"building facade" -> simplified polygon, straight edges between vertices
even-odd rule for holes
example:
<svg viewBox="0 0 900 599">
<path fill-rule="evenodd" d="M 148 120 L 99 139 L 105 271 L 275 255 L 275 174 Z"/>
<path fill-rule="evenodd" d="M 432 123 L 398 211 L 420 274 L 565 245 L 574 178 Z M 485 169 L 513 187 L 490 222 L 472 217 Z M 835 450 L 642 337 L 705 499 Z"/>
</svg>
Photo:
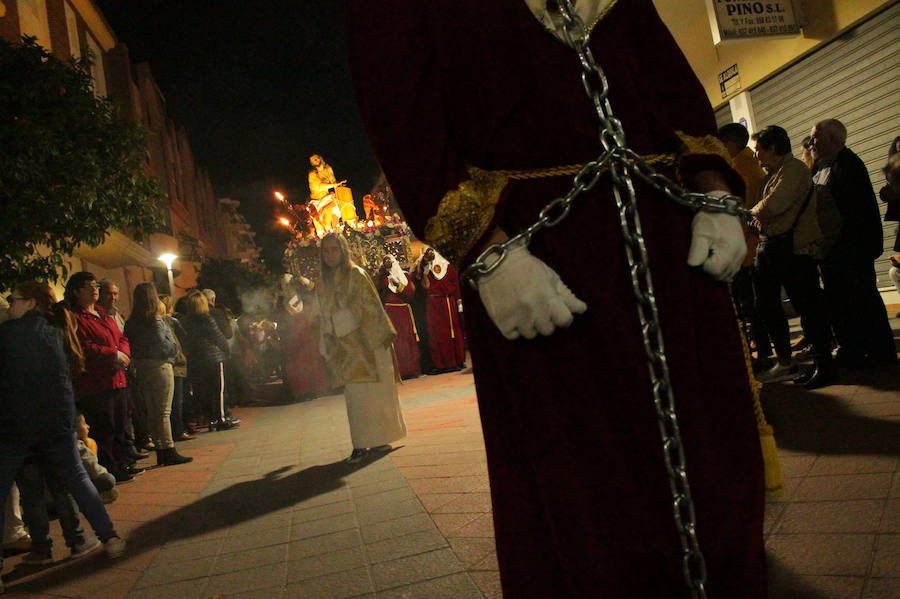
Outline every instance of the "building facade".
<svg viewBox="0 0 900 599">
<path fill-rule="evenodd" d="M 168 288 L 167 273 L 158 256 L 168 253 L 178 255 L 174 267 L 176 295 L 183 295 L 185 290 L 195 286 L 200 265 L 205 258 L 255 258 L 252 231 L 235 227 L 235 206 L 219 203 L 208 173 L 195 161 L 186 131 L 168 117 L 164 98 L 147 64 L 132 64 L 126 45 L 117 39 L 114 32 L 92 0 L 0 0 L 0 36 L 15 42 L 25 35 L 35 36 L 40 44 L 62 60 L 79 57 L 89 50 L 95 59 L 90 71 L 96 95 L 110 98 L 123 115 L 142 126 L 147 132 L 147 172 L 158 179 L 166 197 L 159 208 L 165 223 L 163 229 L 140 241 L 126 231 L 110 231 L 104 243 L 96 247 L 79 246 L 70 261 L 71 271 L 86 270 L 119 283 L 121 291 L 121 307 L 124 312 L 130 312 L 132 290 L 137 283 L 154 279 L 162 293 Z"/>
</svg>

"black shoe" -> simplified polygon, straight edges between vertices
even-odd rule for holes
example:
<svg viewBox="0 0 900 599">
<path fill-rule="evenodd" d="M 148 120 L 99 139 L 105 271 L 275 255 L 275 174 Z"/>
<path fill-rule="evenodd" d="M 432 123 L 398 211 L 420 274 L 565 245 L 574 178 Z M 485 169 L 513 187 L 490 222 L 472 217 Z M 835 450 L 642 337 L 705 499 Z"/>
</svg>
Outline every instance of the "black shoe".
<svg viewBox="0 0 900 599">
<path fill-rule="evenodd" d="M 147 468 L 143 467 L 129 466 L 122 469 L 127 473 L 133 476 L 136 476 L 144 473 Z"/>
<path fill-rule="evenodd" d="M 156 451 L 157 457 L 157 465 L 162 466 L 177 465 L 191 462 L 194 458 L 180 455 L 174 447 L 171 448 L 158 450 Z"/>
<path fill-rule="evenodd" d="M 793 383 L 797 385 L 805 385 L 814 375 L 817 371 L 817 368 L 814 366 L 807 369 L 802 373 L 793 379 Z"/>
<path fill-rule="evenodd" d="M 845 351 L 838 350 L 834 358 L 834 364 L 839 367 L 851 370 L 856 370 L 865 366 L 865 360 L 864 356 L 857 354 L 851 354 Z"/>
<path fill-rule="evenodd" d="M 817 366 L 814 370 L 811 375 L 803 384 L 804 388 L 811 390 L 820 388 L 831 385 L 837 382 L 837 377 L 835 369 L 833 367 Z"/>
<path fill-rule="evenodd" d="M 211 423 L 211 427 L 215 426 L 214 427 L 216 431 L 228 430 L 236 427 L 240 425 L 240 420 L 227 418 Z"/>
<path fill-rule="evenodd" d="M 139 451 L 132 446 L 128 446 L 128 451 L 127 449 L 126 455 L 130 460 L 136 461 L 145 459 L 149 457 L 150 454 Z"/>
<path fill-rule="evenodd" d="M 117 484 L 121 484 L 133 481 L 135 476 L 129 473 L 124 470 L 119 470 L 117 471 L 111 471 L 115 479 Z"/>
</svg>

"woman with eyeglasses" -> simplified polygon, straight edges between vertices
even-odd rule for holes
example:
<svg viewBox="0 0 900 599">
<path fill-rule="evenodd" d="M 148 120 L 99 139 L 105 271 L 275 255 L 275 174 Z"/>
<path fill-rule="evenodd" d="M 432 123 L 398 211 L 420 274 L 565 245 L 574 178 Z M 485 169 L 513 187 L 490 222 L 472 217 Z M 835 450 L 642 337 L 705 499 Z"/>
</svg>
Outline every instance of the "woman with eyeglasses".
<svg viewBox="0 0 900 599">
<path fill-rule="evenodd" d="M 124 553 L 125 543 L 117 534 L 95 488 L 84 469 L 76 446 L 75 413 L 72 372 L 80 372 L 87 361 L 79 342 L 74 317 L 56 299 L 49 285 L 32 281 L 18 285 L 9 299 L 8 320 L 0 326 L 0 498 L 6 496 L 26 457 L 35 453 L 47 475 L 62 481 L 105 546 L 110 557 L 119 557 Z"/>
<path fill-rule="evenodd" d="M 120 483 L 132 480 L 134 475 L 144 470 L 130 467 L 126 449 L 127 402 L 125 369 L 130 365 L 130 344 L 113 319 L 99 303 L 99 283 L 91 272 L 78 272 L 70 277 L 65 288 L 65 301 L 76 320 L 79 340 L 84 351 L 85 371 L 74 379 L 74 387 L 77 404 L 93 432 L 93 437 L 98 443 L 100 463 L 109 470 Z"/>
</svg>

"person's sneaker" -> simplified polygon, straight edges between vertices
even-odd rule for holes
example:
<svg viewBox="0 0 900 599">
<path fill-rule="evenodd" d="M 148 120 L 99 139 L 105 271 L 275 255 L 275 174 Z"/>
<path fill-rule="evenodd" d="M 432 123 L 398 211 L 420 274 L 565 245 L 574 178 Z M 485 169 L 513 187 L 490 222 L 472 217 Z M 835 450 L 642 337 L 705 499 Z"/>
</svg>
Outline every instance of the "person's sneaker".
<svg viewBox="0 0 900 599">
<path fill-rule="evenodd" d="M 124 555 L 126 548 L 126 542 L 119 537 L 114 537 L 107 540 L 104 544 L 105 552 L 110 559 L 116 559 L 121 557 Z"/>
<path fill-rule="evenodd" d="M 54 563 L 54 559 L 51 551 L 41 551 L 33 550 L 23 557 L 22 563 L 29 565 L 45 565 Z"/>
<path fill-rule="evenodd" d="M 72 558 L 78 558 L 88 554 L 97 549 L 101 546 L 101 542 L 98 539 L 94 538 L 72 547 L 70 554 Z"/>
<path fill-rule="evenodd" d="M 116 484 L 123 484 L 134 480 L 134 477 L 135 476 L 124 470 L 119 470 L 115 471 L 111 471 L 116 481 Z"/>
<path fill-rule="evenodd" d="M 368 450 L 362 449 L 354 449 L 351 454 L 347 459 L 346 462 L 352 464 L 359 463 L 365 456 Z"/>
<path fill-rule="evenodd" d="M 757 378 L 761 383 L 774 383 L 793 379 L 799 374 L 799 368 L 797 363 L 792 360 L 787 364 L 782 364 L 778 362 L 769 369 L 759 374 Z"/>
</svg>

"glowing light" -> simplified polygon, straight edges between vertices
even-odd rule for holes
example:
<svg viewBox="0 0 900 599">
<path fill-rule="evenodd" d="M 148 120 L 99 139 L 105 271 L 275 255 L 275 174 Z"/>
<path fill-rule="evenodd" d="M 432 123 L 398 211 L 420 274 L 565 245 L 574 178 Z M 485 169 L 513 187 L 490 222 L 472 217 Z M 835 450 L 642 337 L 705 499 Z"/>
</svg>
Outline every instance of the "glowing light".
<svg viewBox="0 0 900 599">
<path fill-rule="evenodd" d="M 283 201 L 284 201 L 285 197 L 283 193 L 279 191 L 275 191 L 273 194 L 278 200 Z"/>
<path fill-rule="evenodd" d="M 166 265 L 167 269 L 171 270 L 173 262 L 179 257 L 173 254 L 168 253 L 159 256 L 158 259 Z"/>
<path fill-rule="evenodd" d="M 290 227 L 291 225 L 290 221 L 286 218 L 285 217 L 281 217 L 278 219 L 281 224 L 287 227 Z"/>
</svg>

